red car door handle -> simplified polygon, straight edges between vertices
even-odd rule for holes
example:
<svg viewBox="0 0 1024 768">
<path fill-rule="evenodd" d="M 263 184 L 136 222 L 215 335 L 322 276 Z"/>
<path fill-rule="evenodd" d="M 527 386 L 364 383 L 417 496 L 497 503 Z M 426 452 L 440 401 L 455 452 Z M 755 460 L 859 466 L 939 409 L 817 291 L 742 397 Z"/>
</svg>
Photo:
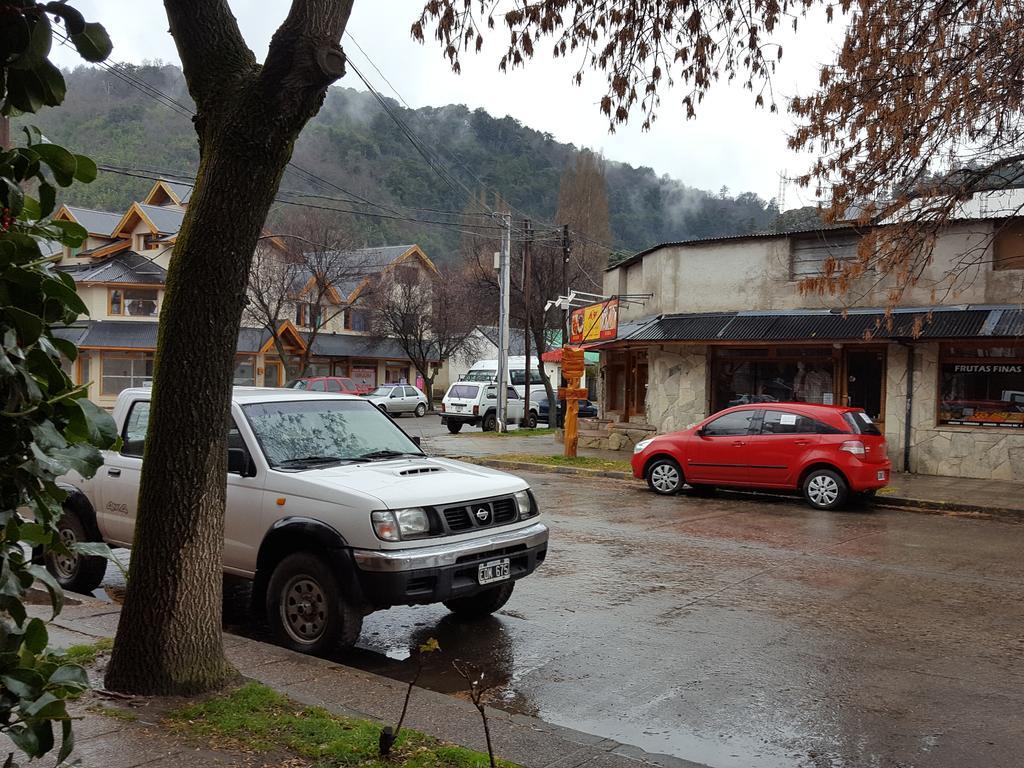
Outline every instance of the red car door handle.
<svg viewBox="0 0 1024 768">
<path fill-rule="evenodd" d="M 805 446 L 809 444 L 808 441 L 804 440 L 798 440 L 793 443 L 797 446 Z"/>
<path fill-rule="evenodd" d="M 733 441 L 733 446 L 739 447 L 745 445 L 745 442 L 741 441 Z"/>
</svg>

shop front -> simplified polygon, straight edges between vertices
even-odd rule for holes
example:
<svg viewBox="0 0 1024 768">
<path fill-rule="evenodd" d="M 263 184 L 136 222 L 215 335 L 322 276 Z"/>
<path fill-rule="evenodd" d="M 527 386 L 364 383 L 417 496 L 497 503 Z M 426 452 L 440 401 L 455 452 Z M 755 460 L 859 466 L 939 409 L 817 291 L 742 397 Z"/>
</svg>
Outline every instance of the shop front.
<svg viewBox="0 0 1024 768">
<path fill-rule="evenodd" d="M 886 436 L 891 460 L 901 470 L 932 474 L 1024 480 L 1024 310 L 1010 307 L 933 308 L 924 323 L 924 310 L 896 310 L 888 321 L 882 309 L 843 314 L 815 311 L 715 313 L 711 315 L 663 315 L 648 319 L 601 351 L 605 398 L 603 416 L 610 420 L 646 424 L 659 433 L 681 430 L 726 407 L 751 403 L 800 402 L 859 407 L 872 417 Z"/>
</svg>

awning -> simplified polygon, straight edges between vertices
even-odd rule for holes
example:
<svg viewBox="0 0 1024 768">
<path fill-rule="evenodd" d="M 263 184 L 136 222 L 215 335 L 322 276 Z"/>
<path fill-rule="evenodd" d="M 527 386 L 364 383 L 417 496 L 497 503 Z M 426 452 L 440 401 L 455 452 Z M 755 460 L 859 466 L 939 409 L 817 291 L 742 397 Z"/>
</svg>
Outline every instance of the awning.
<svg viewBox="0 0 1024 768">
<path fill-rule="evenodd" d="M 867 339 L 912 339 L 1019 338 L 1024 336 L 1024 309 L 1017 305 L 997 306 L 969 306 L 897 309 L 888 317 L 883 309 L 851 309 L 846 312 L 826 310 L 803 310 L 702 313 L 663 315 L 651 320 L 627 336 L 620 335 L 616 342 L 635 342 L 682 341 L 686 342 L 813 341 L 863 341 Z"/>
</svg>

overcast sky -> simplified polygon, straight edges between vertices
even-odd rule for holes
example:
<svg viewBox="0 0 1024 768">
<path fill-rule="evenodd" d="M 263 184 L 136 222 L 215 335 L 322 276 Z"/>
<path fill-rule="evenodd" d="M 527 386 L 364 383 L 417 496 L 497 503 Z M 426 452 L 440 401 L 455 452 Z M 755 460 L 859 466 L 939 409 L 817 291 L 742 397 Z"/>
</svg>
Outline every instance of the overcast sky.
<svg viewBox="0 0 1024 768">
<path fill-rule="evenodd" d="M 480 55 L 466 55 L 460 76 L 452 73 L 438 46 L 431 42 L 421 45 L 413 41 L 408 32 L 424 0 L 357 0 L 348 31 L 412 108 L 460 103 L 483 108 L 497 117 L 510 115 L 530 127 L 553 134 L 558 140 L 603 151 L 607 158 L 650 167 L 697 187 L 712 190 L 728 186 L 732 193 L 754 191 L 768 199 L 778 194 L 780 172 L 798 173 L 809 161 L 786 150 L 786 135 L 793 123 L 784 110 L 777 116 L 753 107 L 753 96 L 738 86 L 721 86 L 699 108 L 697 119 L 686 121 L 678 104 L 680 93 L 663 92 L 660 115 L 651 132 L 641 132 L 638 119 L 610 134 L 596 104 L 604 93 L 605 79 L 598 73 L 588 73 L 581 88 L 570 84 L 574 64 L 552 60 L 545 54 L 551 46 L 539 46 L 537 56 L 526 68 L 504 75 L 496 67 L 505 43 L 504 33 L 494 32 Z M 130 13 L 124 12 L 126 3 L 96 0 L 76 0 L 75 4 L 88 18 L 105 24 L 114 42 L 113 61 L 138 63 L 156 60 L 179 62 L 160 0 L 132 0 Z M 798 36 L 787 31 L 780 37 L 785 53 L 775 83 L 778 94 L 808 93 L 816 83 L 819 63 L 832 59 L 839 29 L 816 20 L 803 26 Z M 286 14 L 289 0 L 233 0 L 231 4 L 246 40 L 261 60 L 271 36 Z M 347 38 L 343 43 L 347 53 L 377 89 L 394 98 L 388 86 Z M 787 209 L 811 202 L 809 193 L 788 185 L 785 201 Z M 73 53 L 58 45 L 53 55 L 63 67 L 79 64 Z M 363 84 L 351 72 L 340 84 L 361 89 Z"/>
</svg>

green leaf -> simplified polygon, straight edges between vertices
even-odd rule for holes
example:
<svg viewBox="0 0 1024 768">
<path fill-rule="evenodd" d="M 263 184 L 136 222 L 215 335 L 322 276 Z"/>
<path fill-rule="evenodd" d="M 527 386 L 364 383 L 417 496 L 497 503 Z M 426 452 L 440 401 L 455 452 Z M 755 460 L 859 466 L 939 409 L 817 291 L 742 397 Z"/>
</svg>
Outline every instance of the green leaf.
<svg viewBox="0 0 1024 768">
<path fill-rule="evenodd" d="M 53 617 L 58 615 L 63 606 L 63 592 L 60 586 L 46 568 L 38 565 L 29 565 L 27 568 L 28 573 L 38 581 L 46 588 L 50 595 L 53 612 Z"/>
<path fill-rule="evenodd" d="M 6 16 L 3 24 L 0 24 L 0 56 L 5 61 L 12 57 L 23 53 L 29 45 L 30 33 L 30 28 L 26 18 L 21 13 L 11 13 Z"/>
<path fill-rule="evenodd" d="M 43 526 L 37 523 L 26 523 L 20 526 L 19 535 L 19 540 L 26 543 L 34 545 L 41 545 L 50 541 L 53 534 Z"/>
<path fill-rule="evenodd" d="M 25 70 L 9 69 L 8 73 L 7 92 L 7 102 L 19 111 L 34 113 L 39 111 L 45 104 L 45 89 L 38 75 L 32 70 Z"/>
<path fill-rule="evenodd" d="M 38 316 L 17 307 L 10 306 L 3 309 L 4 313 L 17 329 L 19 345 L 26 347 L 32 344 L 38 339 L 42 332 L 43 325 L 42 321 Z"/>
<path fill-rule="evenodd" d="M 55 144 L 39 144 L 33 146 L 33 149 L 50 168 L 60 186 L 70 186 L 74 178 L 77 162 L 74 155 L 64 148 Z"/>
<path fill-rule="evenodd" d="M 63 76 L 59 69 L 50 62 L 44 59 L 34 67 L 34 71 L 38 77 L 43 87 L 45 103 L 49 106 L 57 106 L 63 103 L 66 93 L 66 84 Z"/>
<path fill-rule="evenodd" d="M 104 60 L 110 55 L 113 46 L 109 36 L 103 26 L 97 23 L 86 23 L 83 31 L 79 33 L 70 35 L 71 40 L 82 57 L 86 60 L 92 62 L 100 62 Z"/>
<path fill-rule="evenodd" d="M 78 412 L 71 415 L 68 430 L 70 442 L 80 442 L 87 440 L 100 448 L 108 448 L 116 442 L 118 436 L 115 422 L 109 413 L 86 398 L 81 398 L 68 403 Z"/>
<path fill-rule="evenodd" d="M 49 17 L 44 14 L 35 15 L 35 22 L 32 26 L 28 46 L 21 57 L 28 66 L 34 67 L 40 62 L 45 61 L 50 52 L 52 44 L 52 29 Z"/>
<path fill-rule="evenodd" d="M 34 730 L 25 726 L 13 726 L 7 732 L 7 734 L 17 747 L 28 756 L 33 757 L 41 756 L 43 753 L 39 753 L 39 741 Z"/>
<path fill-rule="evenodd" d="M 10 209 L 12 216 L 17 216 L 21 214 L 24 206 L 25 197 L 20 185 L 5 175 L 2 179 L 4 183 L 0 190 L 0 196 L 3 200 L 4 206 Z"/>
<path fill-rule="evenodd" d="M 59 765 L 64 763 L 71 754 L 75 745 L 74 735 L 72 727 L 72 721 L 68 719 L 62 722 L 62 745 L 58 754 L 57 763 Z"/>
<path fill-rule="evenodd" d="M 26 135 L 28 144 L 31 145 L 43 142 L 42 133 L 39 128 L 33 125 L 26 125 L 21 128 Z"/>
<path fill-rule="evenodd" d="M 48 682 L 52 685 L 57 685 L 84 689 L 89 687 L 89 681 L 87 672 L 82 666 L 75 664 L 67 664 L 58 667 L 50 677 Z"/>
<path fill-rule="evenodd" d="M 75 155 L 77 163 L 75 175 L 76 180 L 83 183 L 91 183 L 97 178 L 98 170 L 96 163 L 88 157 L 83 155 Z"/>
<path fill-rule="evenodd" d="M 46 681 L 34 670 L 26 668 L 15 668 L 0 677 L 0 683 L 21 699 L 34 699 L 41 695 Z"/>
<path fill-rule="evenodd" d="M 45 650 L 48 642 L 48 634 L 44 622 L 38 618 L 32 618 L 29 622 L 25 630 L 24 639 L 25 646 L 34 654 L 40 654 Z"/>
<path fill-rule="evenodd" d="M 88 233 L 86 229 L 76 222 L 61 220 L 55 220 L 50 222 L 50 226 L 58 228 L 62 232 L 61 243 L 73 247 L 77 247 L 83 244 L 88 237 Z"/>
<path fill-rule="evenodd" d="M 40 205 L 40 217 L 44 218 L 50 215 L 54 211 L 56 200 L 56 188 L 44 181 L 40 183 L 38 192 Z"/>
</svg>

